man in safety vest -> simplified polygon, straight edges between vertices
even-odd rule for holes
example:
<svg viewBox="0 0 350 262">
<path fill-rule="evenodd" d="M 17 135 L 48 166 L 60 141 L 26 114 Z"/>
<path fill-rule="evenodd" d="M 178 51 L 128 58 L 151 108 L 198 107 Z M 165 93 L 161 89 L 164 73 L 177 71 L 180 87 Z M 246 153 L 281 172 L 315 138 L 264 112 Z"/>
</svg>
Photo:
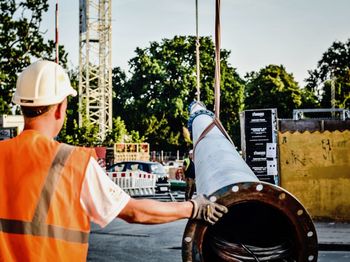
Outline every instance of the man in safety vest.
<svg viewBox="0 0 350 262">
<path fill-rule="evenodd" d="M 193 150 L 190 150 L 189 153 L 188 158 L 185 158 L 184 161 L 183 167 L 186 184 L 185 195 L 185 199 L 186 201 L 191 200 L 193 195 L 195 191 L 195 166 L 193 160 Z"/>
<path fill-rule="evenodd" d="M 191 201 L 166 203 L 148 199 L 133 199 L 109 179 L 95 159 L 94 149 L 70 146 L 53 140 L 57 136 L 63 125 L 66 116 L 67 96 L 78 94 L 71 86 L 68 76 L 61 66 L 49 61 L 38 61 L 26 68 L 18 77 L 13 102 L 20 106 L 24 116 L 24 131 L 13 139 L 0 141 L 0 261 L 86 261 L 91 220 L 103 227 L 118 216 L 128 222 L 147 224 L 164 223 L 186 218 L 204 220 L 213 225 L 228 209 L 201 196 Z"/>
</svg>

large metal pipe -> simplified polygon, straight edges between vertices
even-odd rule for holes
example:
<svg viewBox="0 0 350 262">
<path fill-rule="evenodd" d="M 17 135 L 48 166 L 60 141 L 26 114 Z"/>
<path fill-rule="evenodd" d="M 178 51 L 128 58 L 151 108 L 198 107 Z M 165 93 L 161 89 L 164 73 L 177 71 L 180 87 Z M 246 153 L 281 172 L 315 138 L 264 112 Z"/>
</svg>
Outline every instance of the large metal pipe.
<svg viewBox="0 0 350 262">
<path fill-rule="evenodd" d="M 294 196 L 282 188 L 259 180 L 241 157 L 223 129 L 213 124 L 211 129 L 206 128 L 213 122 L 214 114 L 206 109 L 204 105 L 197 102 L 190 105 L 190 112 L 189 127 L 195 147 L 194 154 L 194 161 L 196 169 L 196 179 L 197 193 L 207 195 L 210 200 L 225 205 L 230 210 L 219 222 L 212 226 L 199 221 L 190 220 L 187 225 L 183 236 L 182 253 L 183 261 L 313 261 L 317 261 L 317 237 L 314 225 L 307 211 Z"/>
</svg>

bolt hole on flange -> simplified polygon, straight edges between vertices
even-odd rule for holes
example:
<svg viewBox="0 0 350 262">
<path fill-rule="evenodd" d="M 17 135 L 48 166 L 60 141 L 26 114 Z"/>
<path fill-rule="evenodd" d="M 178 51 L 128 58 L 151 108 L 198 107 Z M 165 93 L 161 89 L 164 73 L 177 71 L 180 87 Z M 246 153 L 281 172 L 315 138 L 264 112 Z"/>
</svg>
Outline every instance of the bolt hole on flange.
<svg viewBox="0 0 350 262">
<path fill-rule="evenodd" d="M 286 198 L 286 194 L 285 193 L 281 193 L 279 196 L 280 201 L 281 200 L 284 200 Z"/>
<path fill-rule="evenodd" d="M 233 186 L 231 190 L 233 191 L 231 192 L 235 192 L 235 193 L 239 191 L 239 186 L 235 185 L 236 186 Z"/>
<path fill-rule="evenodd" d="M 215 202 L 217 201 L 217 197 L 215 196 L 211 196 L 209 200 L 214 203 Z"/>
<path fill-rule="evenodd" d="M 263 185 L 262 184 L 258 184 L 256 187 L 256 190 L 260 192 L 261 191 L 263 190 Z"/>
<path fill-rule="evenodd" d="M 184 238 L 185 242 L 190 243 L 192 240 L 192 238 L 190 237 L 186 237 Z"/>
<path fill-rule="evenodd" d="M 307 234 L 308 237 L 311 237 L 315 234 L 311 231 L 309 231 Z"/>
</svg>

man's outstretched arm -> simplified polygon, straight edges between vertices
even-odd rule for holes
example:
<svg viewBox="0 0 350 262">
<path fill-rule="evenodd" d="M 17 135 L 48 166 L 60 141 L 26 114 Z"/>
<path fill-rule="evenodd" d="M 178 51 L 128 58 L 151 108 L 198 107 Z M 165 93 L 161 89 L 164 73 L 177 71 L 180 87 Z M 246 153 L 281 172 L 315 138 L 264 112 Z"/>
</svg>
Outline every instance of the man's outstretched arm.
<svg viewBox="0 0 350 262">
<path fill-rule="evenodd" d="M 228 210 L 226 207 L 216 203 L 211 202 L 208 198 L 203 195 L 200 195 L 190 201 L 182 202 L 163 202 L 147 199 L 135 199 L 131 198 L 123 210 L 119 213 L 118 217 L 130 223 L 153 224 L 157 224 L 170 222 L 181 219 L 188 218 L 202 220 L 214 225 Z"/>
<path fill-rule="evenodd" d="M 190 218 L 192 213 L 193 208 L 193 204 L 189 201 L 185 202 L 162 202 L 154 200 L 148 199 L 135 199 L 131 198 L 123 210 L 119 213 L 118 217 L 130 223 L 151 224 L 157 224 L 171 222 L 177 220 L 186 218 Z"/>
</svg>

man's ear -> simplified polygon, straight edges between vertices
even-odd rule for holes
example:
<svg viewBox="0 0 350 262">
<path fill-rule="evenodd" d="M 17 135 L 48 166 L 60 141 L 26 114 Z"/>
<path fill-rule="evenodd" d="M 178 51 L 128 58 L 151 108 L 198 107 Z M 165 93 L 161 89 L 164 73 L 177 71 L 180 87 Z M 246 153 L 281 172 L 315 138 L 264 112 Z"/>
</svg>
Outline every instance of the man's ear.
<svg viewBox="0 0 350 262">
<path fill-rule="evenodd" d="M 64 116 L 64 111 L 63 113 L 64 108 L 63 105 L 63 101 L 62 103 L 55 105 L 54 112 L 55 118 L 58 119 L 59 119 Z"/>
</svg>

